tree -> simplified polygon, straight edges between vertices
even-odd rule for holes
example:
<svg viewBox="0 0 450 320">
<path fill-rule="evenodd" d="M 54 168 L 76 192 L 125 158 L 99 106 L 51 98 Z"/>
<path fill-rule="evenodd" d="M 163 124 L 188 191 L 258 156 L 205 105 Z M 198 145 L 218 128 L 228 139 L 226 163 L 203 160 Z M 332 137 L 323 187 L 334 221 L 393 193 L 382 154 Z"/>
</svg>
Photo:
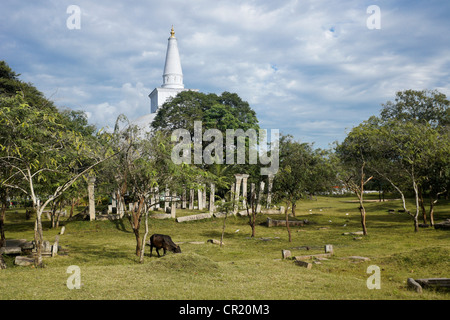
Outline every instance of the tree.
<svg viewBox="0 0 450 320">
<path fill-rule="evenodd" d="M 390 101 L 382 105 L 383 107 L 380 113 L 381 118 L 384 122 L 390 119 L 396 119 L 402 122 L 412 122 L 427 123 L 434 128 L 439 127 L 444 127 L 450 125 L 450 109 L 449 111 L 450 101 L 446 99 L 446 95 L 436 90 L 422 90 L 420 91 L 414 90 L 397 91 L 394 103 Z"/>
<path fill-rule="evenodd" d="M 37 249 L 36 264 L 42 266 L 41 248 L 43 239 L 41 216 L 46 206 L 59 197 L 78 179 L 98 164 L 113 155 L 99 143 L 91 144 L 96 140 L 88 139 L 67 127 L 67 119 L 53 109 L 44 107 L 38 108 L 29 105 L 22 93 L 12 97 L 0 97 L 0 162 L 3 167 L 9 169 L 9 176 L 2 178 L 3 187 L 19 190 L 30 197 L 36 210 L 35 241 Z M 36 192 L 38 189 L 45 192 L 40 198 Z M 57 180 L 58 182 L 51 185 L 46 183 Z M 39 198 L 43 199 L 43 204 L 39 205 Z"/>
<path fill-rule="evenodd" d="M 391 127 L 395 128 L 397 135 L 391 136 L 387 128 L 388 134 L 384 136 L 392 141 L 396 136 L 397 150 L 407 153 L 406 158 L 408 162 L 408 174 L 412 180 L 416 201 L 415 228 L 417 232 L 417 217 L 419 206 L 423 213 L 424 223 L 427 223 L 424 201 L 424 194 L 428 192 L 430 199 L 430 219 L 433 226 L 434 205 L 439 196 L 447 192 L 450 184 L 449 169 L 449 148 L 450 102 L 443 93 L 433 90 L 424 90 L 420 91 L 410 90 L 396 93 L 395 102 L 388 101 L 381 111 L 381 120 L 384 128 Z M 403 130 L 408 136 L 398 134 L 399 130 Z"/>
<path fill-rule="evenodd" d="M 335 173 L 329 161 L 329 153 L 319 149 L 313 150 L 312 146 L 306 143 L 301 143 L 294 140 L 292 136 L 288 135 L 281 136 L 279 145 L 280 149 L 280 160 L 278 173 L 275 175 L 273 189 L 277 198 L 286 202 L 286 219 L 289 236 L 291 240 L 288 218 L 288 208 L 292 205 L 292 213 L 295 217 L 296 202 L 308 195 L 312 195 L 318 192 L 328 190 L 332 186 L 335 179 Z"/>
<path fill-rule="evenodd" d="M 368 144 L 364 135 L 359 135 L 357 130 L 353 129 L 345 139 L 342 144 L 338 145 L 336 149 L 336 153 L 341 162 L 341 167 L 339 171 L 340 179 L 347 189 L 351 190 L 357 196 L 359 203 L 359 208 L 361 219 L 361 224 L 364 236 L 368 234 L 366 224 L 366 210 L 364 206 L 364 187 L 373 177 L 373 175 L 367 175 L 366 168 L 367 161 L 365 156 L 368 152 L 362 147 Z"/>
<path fill-rule="evenodd" d="M 100 179 L 110 180 L 110 186 L 119 191 L 117 200 L 122 203 L 122 207 L 126 209 L 126 201 L 134 205 L 132 209 L 127 211 L 126 215 L 129 221 L 136 240 L 136 248 L 135 252 L 142 264 L 146 237 L 148 233 L 148 209 L 155 204 L 150 201 L 153 188 L 167 188 L 174 192 L 181 194 L 183 187 L 198 187 L 204 180 L 209 178 L 207 174 L 194 166 L 184 164 L 176 165 L 171 158 L 171 149 L 172 143 L 170 137 L 163 131 L 154 131 L 144 134 L 136 126 L 132 125 L 124 115 L 120 115 L 117 120 L 111 143 L 112 148 L 117 148 L 118 155 L 115 159 L 104 166 Z M 145 215 L 145 233 L 143 238 L 141 234 L 141 221 Z M 159 202 L 159 195 L 155 201 Z M 127 193 L 127 199 L 124 198 Z"/>
<path fill-rule="evenodd" d="M 419 91 L 408 90 L 397 93 L 395 103 L 387 102 L 381 112 L 381 118 L 373 116 L 352 130 L 336 151 L 348 169 L 355 170 L 359 168 L 369 170 L 371 175 L 375 175 L 389 182 L 401 196 L 404 210 L 414 219 L 414 230 L 418 232 L 418 217 L 420 209 L 425 213 L 423 197 L 424 191 L 427 191 L 436 198 L 448 189 L 449 181 L 448 174 L 450 142 L 448 125 L 449 121 L 448 101 L 445 96 L 436 91 Z M 414 212 L 408 211 L 405 194 L 410 191 L 414 193 L 415 207 Z M 432 199 L 430 213 L 436 200 Z M 362 186 L 359 182 L 359 192 L 362 192 Z M 359 181 L 363 175 L 361 170 Z"/>
</svg>

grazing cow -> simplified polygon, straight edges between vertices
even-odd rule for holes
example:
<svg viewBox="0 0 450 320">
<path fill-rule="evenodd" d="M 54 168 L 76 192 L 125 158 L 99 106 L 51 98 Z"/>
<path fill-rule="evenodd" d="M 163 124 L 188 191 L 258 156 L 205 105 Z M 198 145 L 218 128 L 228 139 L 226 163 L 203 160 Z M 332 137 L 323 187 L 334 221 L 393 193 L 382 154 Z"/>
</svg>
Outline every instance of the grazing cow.
<svg viewBox="0 0 450 320">
<path fill-rule="evenodd" d="M 181 253 L 181 251 L 180 247 L 173 242 L 170 236 L 166 235 L 158 234 L 153 234 L 150 238 L 149 245 L 150 243 L 150 256 L 152 256 L 152 251 L 154 246 L 155 248 L 159 258 L 160 257 L 159 250 L 159 249 L 163 249 L 165 255 L 167 250 L 169 250 L 175 253 Z"/>
</svg>

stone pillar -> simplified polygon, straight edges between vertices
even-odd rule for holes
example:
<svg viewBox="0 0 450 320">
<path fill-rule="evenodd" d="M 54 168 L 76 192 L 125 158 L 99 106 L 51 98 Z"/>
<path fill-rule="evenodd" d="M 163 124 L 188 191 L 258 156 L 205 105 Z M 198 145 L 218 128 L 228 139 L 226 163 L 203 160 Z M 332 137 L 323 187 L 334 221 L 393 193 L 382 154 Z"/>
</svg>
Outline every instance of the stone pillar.
<svg viewBox="0 0 450 320">
<path fill-rule="evenodd" d="M 206 195 L 206 184 L 203 184 L 202 199 L 203 208 L 204 210 L 207 206 Z"/>
<path fill-rule="evenodd" d="M 214 204 L 215 196 L 215 184 L 211 183 L 210 185 L 210 189 L 209 206 L 209 210 L 211 214 L 215 211 L 215 202 Z"/>
<path fill-rule="evenodd" d="M 235 200 L 233 214 L 236 214 L 239 208 L 239 200 L 241 184 L 243 177 L 243 175 L 241 174 L 235 174 L 236 180 L 235 196 L 234 199 Z"/>
<path fill-rule="evenodd" d="M 197 190 L 198 206 L 198 210 L 203 210 L 203 193 L 201 189 L 199 189 Z"/>
<path fill-rule="evenodd" d="M 256 213 L 260 213 L 261 211 L 261 203 L 260 203 L 264 193 L 264 188 L 265 184 L 262 180 L 260 183 L 259 197 L 258 195 L 256 210 Z"/>
<path fill-rule="evenodd" d="M 170 191 L 167 187 L 166 185 L 165 194 L 164 210 L 165 214 L 168 207 L 169 209 L 169 202 L 167 200 L 168 197 L 170 197 Z"/>
<path fill-rule="evenodd" d="M 193 210 L 194 206 L 195 193 L 194 189 L 190 189 L 189 205 L 189 210 Z"/>
<path fill-rule="evenodd" d="M 155 196 L 155 192 L 154 188 L 151 188 L 150 195 L 150 208 L 148 209 L 153 210 L 155 207 L 156 198 Z"/>
<path fill-rule="evenodd" d="M 95 177 L 88 177 L 88 188 L 89 208 L 89 213 L 90 221 L 96 220 L 95 219 L 95 200 L 94 193 L 95 181 L 96 181 Z"/>
<path fill-rule="evenodd" d="M 155 210 L 158 210 L 160 207 L 160 198 L 159 187 L 155 187 L 155 198 L 156 202 L 155 206 Z"/>
<path fill-rule="evenodd" d="M 242 177 L 242 187 L 243 191 L 242 192 L 243 200 L 242 204 L 244 209 L 246 209 L 247 195 L 247 180 L 249 176 L 248 174 L 243 174 Z"/>
<path fill-rule="evenodd" d="M 117 213 L 117 208 L 116 193 L 114 192 L 112 193 L 111 194 L 111 205 L 108 206 L 108 213 L 113 213 L 111 214 Z"/>
<path fill-rule="evenodd" d="M 272 197 L 272 191 L 274 175 L 273 174 L 269 174 L 268 177 L 268 186 L 267 203 L 266 208 L 270 208 Z"/>
<path fill-rule="evenodd" d="M 176 196 L 176 192 L 174 192 L 172 193 L 171 204 L 171 218 L 176 218 L 176 202 L 175 200 Z"/>
<path fill-rule="evenodd" d="M 181 208 L 184 209 L 186 209 L 187 200 L 186 197 L 187 196 L 186 193 L 186 189 L 183 189 L 182 200 L 182 204 Z"/>
</svg>

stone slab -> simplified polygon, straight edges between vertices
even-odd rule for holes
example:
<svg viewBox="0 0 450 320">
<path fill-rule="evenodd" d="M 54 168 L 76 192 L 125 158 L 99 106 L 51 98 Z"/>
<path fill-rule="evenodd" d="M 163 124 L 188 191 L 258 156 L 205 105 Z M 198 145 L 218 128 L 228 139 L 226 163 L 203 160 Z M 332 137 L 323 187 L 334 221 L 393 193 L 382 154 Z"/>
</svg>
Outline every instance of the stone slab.
<svg viewBox="0 0 450 320">
<path fill-rule="evenodd" d="M 333 255 L 330 253 L 325 253 L 321 254 L 314 254 L 310 255 L 296 256 L 293 258 L 296 260 L 304 260 L 316 258 L 325 258 L 330 257 Z"/>
<path fill-rule="evenodd" d="M 0 249 L 0 254 L 10 255 L 17 254 L 21 254 L 22 252 L 22 248 L 20 247 L 3 247 L 1 248 Z"/>
<path fill-rule="evenodd" d="M 168 219 L 172 217 L 171 214 L 154 214 L 149 216 L 150 218 L 159 219 Z"/>
<path fill-rule="evenodd" d="M 24 256 L 16 256 L 15 261 L 15 265 L 22 266 L 26 266 L 33 265 L 35 260 L 33 259 L 35 258 Z"/>
<path fill-rule="evenodd" d="M 284 226 L 286 226 L 286 220 L 274 220 L 268 217 L 266 223 L 267 227 Z M 303 226 L 305 223 L 305 221 L 299 221 L 295 220 L 293 221 L 289 221 L 289 226 Z"/>
<path fill-rule="evenodd" d="M 370 258 L 366 257 L 358 256 L 349 256 L 348 259 L 362 261 L 370 261 Z"/>
<path fill-rule="evenodd" d="M 192 221 L 206 219 L 211 218 L 213 215 L 209 213 L 205 213 L 201 214 L 193 215 L 181 217 L 176 218 L 176 221 L 179 222 Z"/>
</svg>

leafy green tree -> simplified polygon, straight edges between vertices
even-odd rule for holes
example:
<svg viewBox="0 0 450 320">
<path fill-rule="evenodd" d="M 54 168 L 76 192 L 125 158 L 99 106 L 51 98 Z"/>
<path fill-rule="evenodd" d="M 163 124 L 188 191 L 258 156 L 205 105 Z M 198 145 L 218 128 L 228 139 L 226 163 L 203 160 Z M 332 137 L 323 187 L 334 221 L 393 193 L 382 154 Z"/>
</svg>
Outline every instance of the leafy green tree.
<svg viewBox="0 0 450 320">
<path fill-rule="evenodd" d="M 291 238 L 288 221 L 288 208 L 292 205 L 292 213 L 295 217 L 296 202 L 308 195 L 312 195 L 318 192 L 329 190 L 335 181 L 335 174 L 330 162 L 327 160 L 327 153 L 319 149 L 313 150 L 311 144 L 296 142 L 291 135 L 284 135 L 280 137 L 279 149 L 280 147 L 279 169 L 277 174 L 275 175 L 273 189 L 274 193 L 278 199 L 286 201 L 286 218 L 288 231 L 290 241 Z"/>
<path fill-rule="evenodd" d="M 423 213 L 424 223 L 427 223 L 424 201 L 424 195 L 428 193 L 430 200 L 430 216 L 432 226 L 433 222 L 434 205 L 437 201 L 439 196 L 448 192 L 450 183 L 449 170 L 449 150 L 450 102 L 444 94 L 436 90 L 424 90 L 420 91 L 406 90 L 401 92 L 397 92 L 395 102 L 387 102 L 381 111 L 381 120 L 384 128 L 391 126 L 395 129 L 403 123 L 403 130 L 414 136 L 410 136 L 407 144 L 406 137 L 398 142 L 405 143 L 400 147 L 405 153 L 407 149 L 416 150 L 417 155 L 414 159 L 416 164 L 414 175 L 413 188 L 416 199 L 416 213 L 419 205 Z M 408 176 L 413 177 L 410 169 Z M 392 140 L 393 136 L 385 135 Z M 417 146 L 423 146 L 417 151 Z M 423 145 L 425 141 L 429 145 Z M 412 161 L 409 157 L 410 166 Z"/>
<path fill-rule="evenodd" d="M 119 190 L 117 200 L 122 203 L 122 208 L 126 208 L 127 203 L 136 204 L 133 209 L 125 213 L 130 223 L 136 240 L 136 253 L 142 264 L 144 255 L 145 242 L 148 231 L 148 208 L 159 202 L 159 194 L 155 203 L 151 203 L 153 188 L 157 187 L 161 190 L 168 189 L 179 194 L 186 188 L 198 187 L 200 183 L 208 178 L 206 173 L 192 165 L 184 164 L 176 165 L 171 158 L 171 139 L 164 131 L 155 131 L 144 134 L 135 126 L 131 124 L 125 116 L 119 115 L 110 145 L 118 151 L 118 156 L 103 166 L 99 174 L 100 180 L 109 180 L 109 186 L 114 189 Z M 145 216 L 145 233 L 143 238 L 141 232 L 141 222 Z"/>
<path fill-rule="evenodd" d="M 414 230 L 418 232 L 418 218 L 420 207 L 425 213 L 423 197 L 424 190 L 428 190 L 436 199 L 441 193 L 446 192 L 449 183 L 448 172 L 449 160 L 448 156 L 449 152 L 448 107 L 449 103 L 445 96 L 436 91 L 420 91 L 406 90 L 397 94 L 395 103 L 389 102 L 384 105 L 380 118 L 372 117 L 352 130 L 342 144 L 338 147 L 337 152 L 348 169 L 356 170 L 364 165 L 364 169 L 370 173 L 388 181 L 401 196 L 404 210 L 414 219 Z M 412 212 L 407 209 L 405 195 L 409 191 L 413 192 L 415 201 L 415 210 Z M 362 186 L 360 182 L 358 191 L 362 192 Z M 437 201 L 433 198 L 431 206 Z"/>
<path fill-rule="evenodd" d="M 59 112 L 54 112 L 53 108 L 37 108 L 29 105 L 21 93 L 13 97 L 0 97 L 0 162 L 3 167 L 10 169 L 9 176 L 2 178 L 4 187 L 20 190 L 30 197 L 36 210 L 35 238 L 37 249 L 36 265 L 42 265 L 41 249 L 43 238 L 41 216 L 46 206 L 59 197 L 79 178 L 98 164 L 112 155 L 107 150 L 100 148 L 100 144 L 91 144 L 92 140 L 85 139 L 81 134 L 72 130 L 65 125 L 67 121 Z M 44 192 L 41 197 L 36 193 L 37 189 Z M 39 206 L 38 198 L 42 199 L 43 203 Z"/>
<path fill-rule="evenodd" d="M 363 124 L 352 130 L 341 144 L 336 147 L 336 153 L 340 161 L 339 175 L 340 179 L 345 186 L 357 196 L 359 203 L 359 208 L 361 219 L 362 230 L 364 235 L 368 235 L 366 224 L 366 210 L 364 204 L 364 192 L 365 186 L 373 177 L 373 175 L 367 173 L 367 164 L 369 152 L 364 147 L 368 145 L 368 141 L 364 131 L 361 133 L 360 129 L 364 127 Z"/>
<path fill-rule="evenodd" d="M 450 125 L 450 109 L 449 111 L 450 102 L 447 98 L 446 95 L 436 90 L 406 90 L 397 92 L 394 102 L 389 101 L 381 106 L 383 106 L 380 115 L 382 120 L 386 121 L 390 119 L 396 119 L 403 122 L 412 122 L 427 123 L 434 128 L 438 127 L 442 127 Z"/>
<path fill-rule="evenodd" d="M 225 140 L 226 136 L 226 130 L 231 129 L 236 130 L 241 129 L 246 134 L 249 129 L 254 130 L 258 135 L 259 131 L 259 126 L 255 111 L 251 109 L 248 103 L 240 98 L 236 93 L 224 92 L 220 95 L 212 94 L 207 94 L 191 91 L 185 91 L 180 93 L 175 97 L 167 102 L 160 108 L 152 124 L 152 128 L 156 131 L 162 131 L 169 135 L 176 129 L 187 129 L 191 137 L 194 137 L 194 121 L 202 121 L 202 135 L 209 129 L 217 129 L 222 133 L 223 139 L 223 160 L 227 153 Z M 253 177 L 253 181 L 259 179 L 258 165 L 250 164 L 248 160 L 249 156 L 249 148 L 255 148 L 255 146 L 250 146 L 248 136 L 245 140 L 246 160 L 244 164 L 232 164 L 227 161 L 227 168 L 226 172 L 228 182 L 233 181 L 235 173 L 248 173 Z M 217 169 L 213 164 L 208 164 L 204 163 L 196 165 L 207 171 L 211 172 Z M 202 141 L 202 150 L 212 142 Z M 218 189 L 218 194 L 222 195 L 227 191 L 223 189 Z M 230 151 L 235 155 L 239 151 L 235 148 Z M 223 176 L 220 178 L 224 181 Z"/>
</svg>

